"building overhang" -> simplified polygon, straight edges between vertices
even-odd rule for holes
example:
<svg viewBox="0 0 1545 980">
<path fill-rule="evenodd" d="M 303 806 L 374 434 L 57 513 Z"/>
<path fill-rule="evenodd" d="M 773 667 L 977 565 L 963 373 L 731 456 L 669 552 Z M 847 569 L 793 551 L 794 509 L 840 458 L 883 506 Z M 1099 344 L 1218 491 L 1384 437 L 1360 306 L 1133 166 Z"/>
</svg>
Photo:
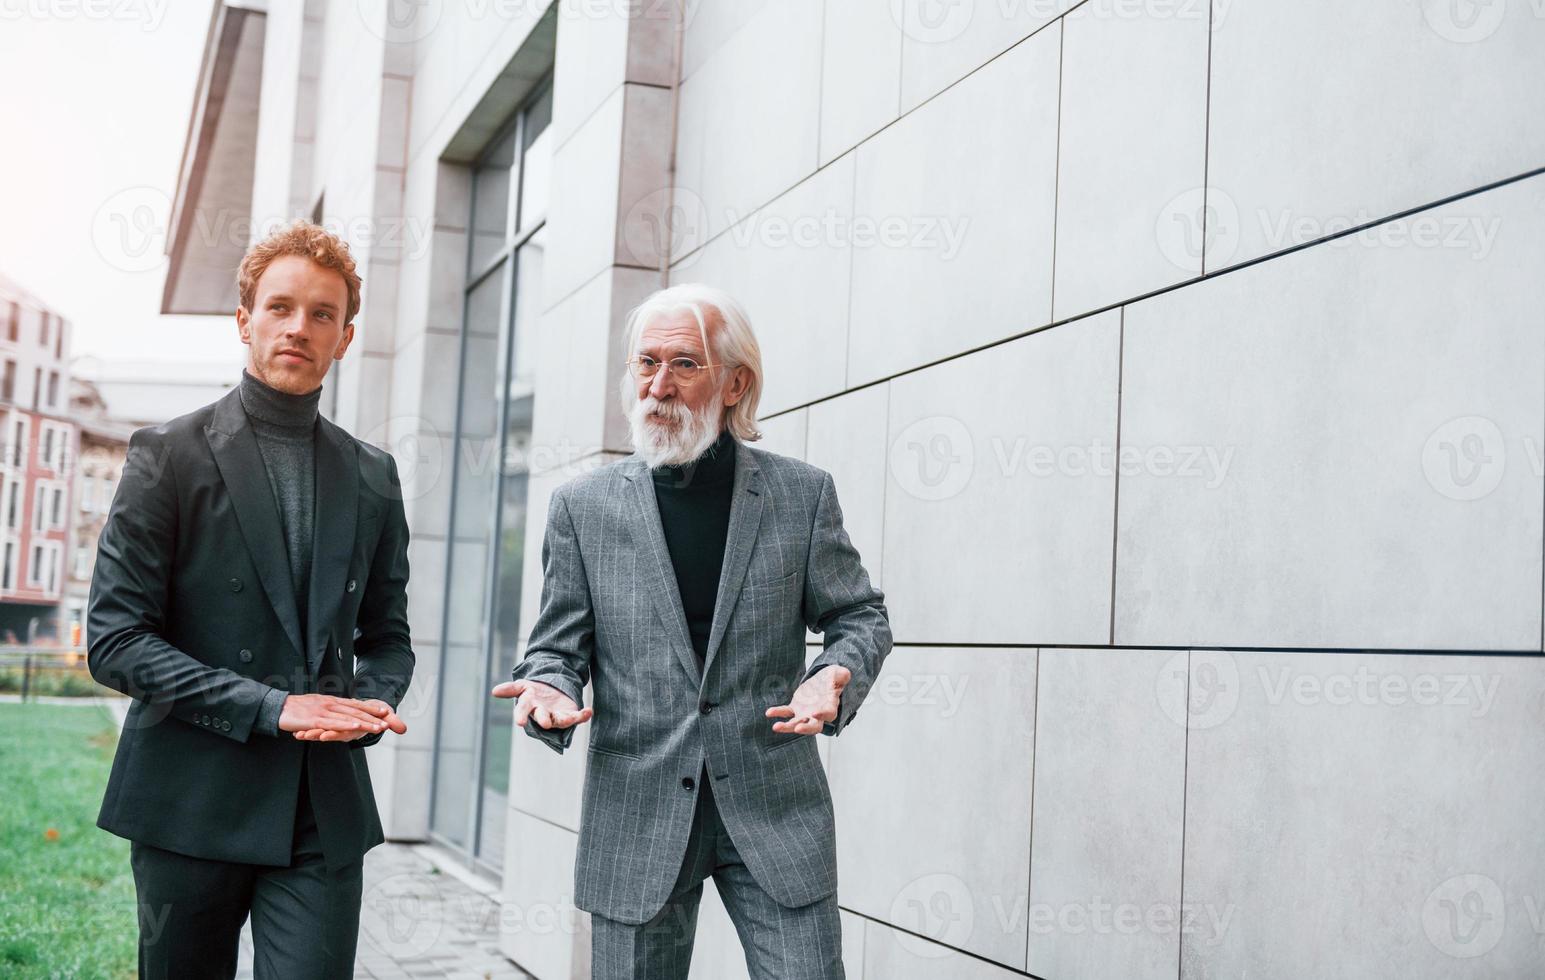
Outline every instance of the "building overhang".
<svg viewBox="0 0 1545 980">
<path fill-rule="evenodd" d="M 262 72 L 266 0 L 218 0 L 212 12 L 166 235 L 167 271 L 161 306 L 161 313 L 229 315 L 238 306 L 235 273 L 248 244 Z"/>
</svg>

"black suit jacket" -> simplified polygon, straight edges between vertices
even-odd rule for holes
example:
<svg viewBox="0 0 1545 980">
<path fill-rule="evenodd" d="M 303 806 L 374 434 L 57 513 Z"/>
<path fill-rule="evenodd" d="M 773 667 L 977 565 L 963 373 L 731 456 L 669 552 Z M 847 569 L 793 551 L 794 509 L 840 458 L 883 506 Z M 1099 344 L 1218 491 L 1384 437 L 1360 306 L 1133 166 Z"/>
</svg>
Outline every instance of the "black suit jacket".
<svg viewBox="0 0 1545 980">
<path fill-rule="evenodd" d="M 406 606 L 408 531 L 395 459 L 321 417 L 316 440 L 316 517 L 306 636 L 301 636 L 281 520 L 254 434 L 235 388 L 209 406 L 132 434 L 121 479 L 101 534 L 87 615 L 88 665 L 95 680 L 132 697 L 97 823 L 116 835 L 192 856 L 265 865 L 288 865 L 303 753 L 310 751 L 309 787 L 327 861 L 348 861 L 384 840 L 363 748 L 381 735 L 350 742 L 312 743 L 252 731 L 260 703 L 269 689 L 381 699 L 397 707 L 414 668 Z"/>
</svg>

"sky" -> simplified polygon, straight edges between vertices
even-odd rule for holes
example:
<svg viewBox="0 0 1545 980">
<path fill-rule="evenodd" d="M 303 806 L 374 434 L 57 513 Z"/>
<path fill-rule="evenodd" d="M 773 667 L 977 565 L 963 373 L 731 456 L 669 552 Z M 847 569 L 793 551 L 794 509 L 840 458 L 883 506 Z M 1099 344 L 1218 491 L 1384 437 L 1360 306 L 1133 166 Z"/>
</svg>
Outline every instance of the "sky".
<svg viewBox="0 0 1545 980">
<path fill-rule="evenodd" d="M 74 323 L 75 370 L 84 376 L 157 376 L 159 363 L 196 361 L 217 377 L 226 364 L 234 381 L 246 354 L 232 318 L 163 316 L 158 313 L 165 272 L 165 229 L 191 110 L 213 0 L 0 0 L 0 175 L 0 270 Z M 111 237 L 125 233 L 111 218 L 125 200 L 148 205 L 140 232 L 155 239 L 137 261 L 126 261 Z"/>
</svg>

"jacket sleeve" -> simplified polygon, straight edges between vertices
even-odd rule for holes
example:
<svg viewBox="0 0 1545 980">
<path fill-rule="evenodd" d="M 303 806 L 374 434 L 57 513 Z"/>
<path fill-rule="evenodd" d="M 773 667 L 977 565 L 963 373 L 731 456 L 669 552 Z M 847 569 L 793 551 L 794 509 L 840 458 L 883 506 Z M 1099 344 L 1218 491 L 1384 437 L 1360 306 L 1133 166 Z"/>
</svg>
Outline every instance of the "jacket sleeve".
<svg viewBox="0 0 1545 980">
<path fill-rule="evenodd" d="M 823 635 L 824 649 L 805 672 L 804 679 L 835 663 L 847 667 L 853 675 L 841 695 L 837 720 L 824 724 L 822 734 L 837 735 L 849 724 L 875 681 L 893 644 L 883 592 L 873 586 L 856 550 L 845 530 L 832 476 L 824 475 L 811 533 L 802 614 L 808 628 Z"/>
<path fill-rule="evenodd" d="M 357 618 L 357 636 L 354 642 L 355 668 L 352 696 L 360 700 L 377 699 L 387 702 L 396 711 L 411 682 L 416 660 L 411 644 L 407 607 L 407 587 L 409 579 L 408 545 L 410 540 L 396 459 L 388 456 L 390 497 L 381 533 L 375 550 Z M 377 743 L 386 733 L 377 731 L 347 742 L 351 748 L 362 748 Z"/>
<path fill-rule="evenodd" d="M 95 681 L 158 709 L 157 719 L 169 714 L 182 722 L 239 742 L 247 742 L 263 699 L 275 688 L 229 670 L 205 664 L 166 641 L 163 635 L 178 540 L 178 494 L 172 449 L 164 432 L 145 427 L 132 433 L 122 474 L 98 542 L 98 554 L 87 600 L 87 664 Z"/>
<path fill-rule="evenodd" d="M 560 486 L 550 499 L 542 547 L 543 582 L 539 613 L 528 638 L 525 655 L 513 670 L 513 679 L 543 682 L 561 691 L 578 706 L 583 705 L 583 689 L 588 681 L 595 642 L 593 607 L 579 545 L 564 493 Z M 574 727 L 544 730 L 532 717 L 524 726 L 525 731 L 561 754 L 572 742 Z"/>
</svg>

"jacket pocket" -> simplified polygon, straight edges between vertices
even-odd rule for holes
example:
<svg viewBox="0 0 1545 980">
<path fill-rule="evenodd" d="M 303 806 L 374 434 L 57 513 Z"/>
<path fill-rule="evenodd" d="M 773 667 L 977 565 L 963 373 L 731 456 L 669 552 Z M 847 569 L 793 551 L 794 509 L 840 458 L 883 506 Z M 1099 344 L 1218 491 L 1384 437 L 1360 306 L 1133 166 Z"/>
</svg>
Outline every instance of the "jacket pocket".
<svg viewBox="0 0 1545 980">
<path fill-rule="evenodd" d="M 603 747 L 600 747 L 593 743 L 591 743 L 588 750 L 590 753 L 612 757 L 632 761 L 640 761 L 641 757 L 637 755 Z"/>
<path fill-rule="evenodd" d="M 771 751 L 782 748 L 788 745 L 801 740 L 815 737 L 815 735 L 809 735 L 796 732 L 792 733 L 776 733 L 776 737 L 766 745 L 765 751 Z"/>
<path fill-rule="evenodd" d="M 770 579 L 758 579 L 748 576 L 743 587 L 748 590 L 769 591 L 779 590 L 797 581 L 800 574 L 800 569 L 794 569 L 776 578 Z"/>
</svg>

